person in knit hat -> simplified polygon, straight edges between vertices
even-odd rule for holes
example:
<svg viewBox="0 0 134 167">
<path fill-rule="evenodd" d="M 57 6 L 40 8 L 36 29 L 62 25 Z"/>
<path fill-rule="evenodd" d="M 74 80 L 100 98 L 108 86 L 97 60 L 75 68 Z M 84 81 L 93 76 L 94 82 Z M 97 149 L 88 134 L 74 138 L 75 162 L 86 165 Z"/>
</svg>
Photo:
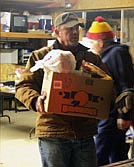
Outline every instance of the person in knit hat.
<svg viewBox="0 0 134 167">
<path fill-rule="evenodd" d="M 121 44 L 114 42 L 114 34 L 111 26 L 107 23 L 103 17 L 99 16 L 92 22 L 91 26 L 87 32 L 86 36 L 89 40 L 90 46 L 90 50 L 94 53 L 101 57 L 102 61 L 107 67 L 114 81 L 115 87 L 115 99 L 111 99 L 111 107 L 110 112 L 109 119 L 105 120 L 100 120 L 98 124 L 98 133 L 95 137 L 96 150 L 97 156 L 98 166 L 106 165 L 107 164 L 128 159 L 128 155 L 129 145 L 125 141 L 125 136 L 126 132 L 130 126 L 132 118 L 131 117 L 133 109 L 132 99 L 133 95 L 134 87 L 134 77 L 132 77 L 134 73 L 134 69 L 133 71 L 131 56 L 129 52 L 129 48 L 127 45 Z M 131 105 L 128 109 L 126 102 Z M 117 102 L 117 104 L 114 103 Z"/>
<path fill-rule="evenodd" d="M 91 26 L 88 31 L 87 30 L 86 36 L 89 40 L 90 46 L 90 50 L 95 53 L 98 54 L 100 54 L 102 50 L 105 46 L 104 47 L 104 43 L 106 44 L 113 42 L 114 36 L 115 36 L 111 26 L 106 22 L 102 16 L 97 16 L 93 22 Z"/>
</svg>

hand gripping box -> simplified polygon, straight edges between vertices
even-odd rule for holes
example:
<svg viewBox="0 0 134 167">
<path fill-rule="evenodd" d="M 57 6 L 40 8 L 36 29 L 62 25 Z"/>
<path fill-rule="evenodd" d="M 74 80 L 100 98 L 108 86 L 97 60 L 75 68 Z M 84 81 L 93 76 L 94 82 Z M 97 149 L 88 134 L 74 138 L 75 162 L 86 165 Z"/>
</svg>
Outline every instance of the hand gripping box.
<svg viewBox="0 0 134 167">
<path fill-rule="evenodd" d="M 111 80 L 107 80 L 95 78 L 91 78 L 89 74 L 81 72 L 82 71 L 75 71 L 72 73 L 58 73 L 50 71 L 45 73 L 43 82 L 42 87 L 42 93 L 46 93 L 47 94 L 46 99 L 44 103 L 45 111 L 52 114 L 61 114 L 75 116 L 87 117 L 91 117 L 99 119 L 107 119 L 109 114 L 111 97 L 112 97 L 113 81 Z"/>
</svg>

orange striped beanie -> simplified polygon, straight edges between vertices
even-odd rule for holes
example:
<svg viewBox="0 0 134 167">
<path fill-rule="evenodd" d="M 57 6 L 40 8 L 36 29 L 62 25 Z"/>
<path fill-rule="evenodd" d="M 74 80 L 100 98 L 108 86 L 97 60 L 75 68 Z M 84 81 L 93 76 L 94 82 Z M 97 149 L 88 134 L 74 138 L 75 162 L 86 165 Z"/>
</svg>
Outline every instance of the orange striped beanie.
<svg viewBox="0 0 134 167">
<path fill-rule="evenodd" d="M 86 36 L 87 38 L 95 40 L 102 39 L 114 38 L 114 34 L 111 26 L 106 22 L 105 22 L 103 17 L 101 16 L 97 16 L 95 19 L 95 21 L 93 21 L 91 26 L 87 32 Z"/>
</svg>

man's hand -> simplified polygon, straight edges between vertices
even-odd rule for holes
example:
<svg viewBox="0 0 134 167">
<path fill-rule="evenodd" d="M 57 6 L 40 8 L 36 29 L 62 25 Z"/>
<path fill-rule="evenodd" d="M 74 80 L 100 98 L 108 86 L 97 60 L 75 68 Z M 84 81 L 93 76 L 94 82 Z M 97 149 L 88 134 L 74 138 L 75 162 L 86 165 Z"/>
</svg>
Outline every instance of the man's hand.
<svg viewBox="0 0 134 167">
<path fill-rule="evenodd" d="M 131 123 L 131 121 L 129 120 L 124 120 L 120 118 L 118 119 L 117 120 L 117 125 L 118 129 L 122 130 L 126 130 L 130 127 Z"/>
<path fill-rule="evenodd" d="M 42 94 L 44 95 L 40 95 L 37 99 L 36 104 L 36 110 L 41 113 L 46 113 L 44 107 L 44 101 L 46 98 L 46 94 Z"/>
</svg>

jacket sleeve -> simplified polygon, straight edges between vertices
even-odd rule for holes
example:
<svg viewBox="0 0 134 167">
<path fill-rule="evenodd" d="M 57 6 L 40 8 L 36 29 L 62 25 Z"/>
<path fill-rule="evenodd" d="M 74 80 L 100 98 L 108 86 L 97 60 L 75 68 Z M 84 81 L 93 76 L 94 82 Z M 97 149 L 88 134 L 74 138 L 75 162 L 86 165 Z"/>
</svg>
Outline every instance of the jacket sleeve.
<svg viewBox="0 0 134 167">
<path fill-rule="evenodd" d="M 24 70 L 21 75 L 19 82 L 15 85 L 15 89 L 16 93 L 15 92 L 15 97 L 26 106 L 26 108 L 30 110 L 34 110 L 34 108 L 32 102 L 34 101 L 33 99 L 37 98 L 41 93 L 42 84 L 44 73 L 45 72 L 41 69 L 37 71 L 33 72 L 30 72 L 30 68 L 35 65 L 35 61 L 39 61 L 38 60 L 43 58 L 43 57 L 46 53 L 47 52 L 35 51 L 31 54 L 31 55 Z"/>
<path fill-rule="evenodd" d="M 106 63 L 107 66 L 115 82 L 116 92 L 117 92 L 117 96 L 123 91 L 130 88 L 133 88 L 134 84 L 134 73 L 132 64 L 131 55 L 129 53 L 128 46 L 123 45 L 121 45 L 117 47 L 114 47 L 109 55 L 109 59 Z M 131 111 L 125 114 L 123 112 L 122 114 L 118 114 L 118 118 L 127 119 L 131 119 Z"/>
</svg>

